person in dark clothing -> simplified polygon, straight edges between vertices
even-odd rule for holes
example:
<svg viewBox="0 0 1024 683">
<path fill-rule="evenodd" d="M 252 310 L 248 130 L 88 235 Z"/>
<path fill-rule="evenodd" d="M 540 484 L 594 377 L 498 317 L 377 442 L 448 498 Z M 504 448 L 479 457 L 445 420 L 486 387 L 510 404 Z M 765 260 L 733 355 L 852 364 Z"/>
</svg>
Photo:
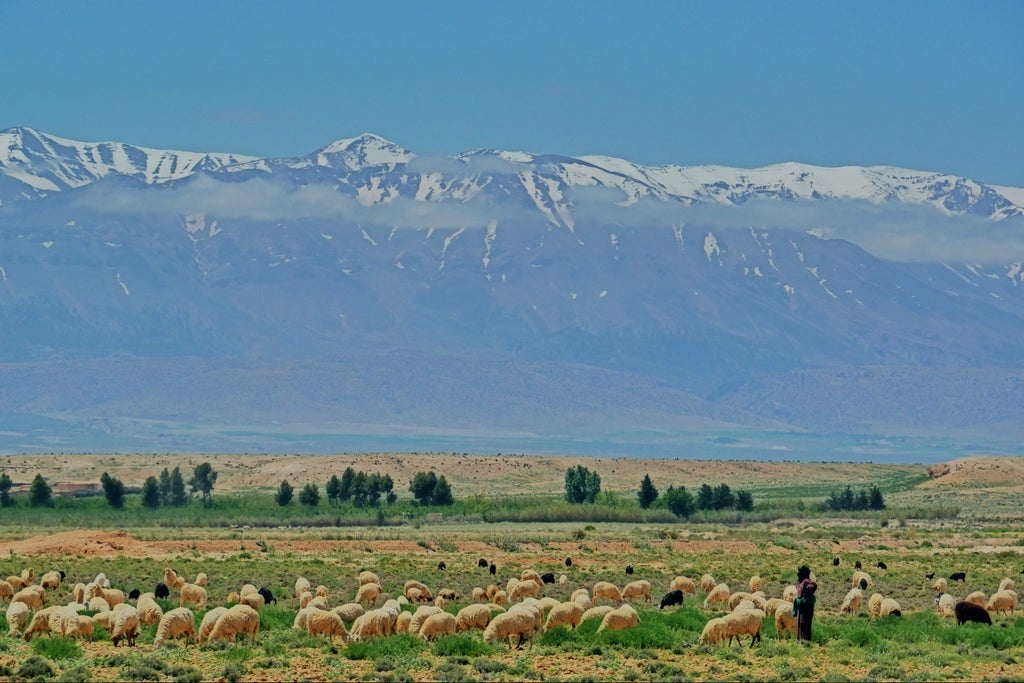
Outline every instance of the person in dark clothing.
<svg viewBox="0 0 1024 683">
<path fill-rule="evenodd" d="M 802 564 L 797 571 L 797 597 L 794 602 L 794 613 L 797 617 L 797 636 L 798 640 L 812 641 L 812 625 L 817 585 L 811 578 L 811 572 L 808 566 Z"/>
</svg>

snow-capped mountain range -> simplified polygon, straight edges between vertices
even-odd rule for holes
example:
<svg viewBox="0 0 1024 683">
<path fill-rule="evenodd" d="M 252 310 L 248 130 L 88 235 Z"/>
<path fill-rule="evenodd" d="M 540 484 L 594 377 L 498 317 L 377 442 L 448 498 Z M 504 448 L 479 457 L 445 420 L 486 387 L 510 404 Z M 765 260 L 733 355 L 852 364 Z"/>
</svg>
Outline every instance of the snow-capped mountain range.
<svg viewBox="0 0 1024 683">
<path fill-rule="evenodd" d="M 995 435 L 1024 437 L 1024 341 L 1024 191 L 945 174 L 879 166 L 827 168 L 789 162 L 752 170 L 710 166 L 645 166 L 606 156 L 573 157 L 487 150 L 427 159 L 373 134 L 338 140 L 304 156 L 280 159 L 160 150 L 113 142 L 79 142 L 21 127 L 0 134 L 0 449 L 73 448 L 71 434 L 102 447 L 234 448 L 238 425 L 297 425 L 316 433 L 326 425 L 394 433 L 597 435 L 644 429 L 792 433 Z M 255 438 L 243 448 L 269 448 Z"/>
</svg>

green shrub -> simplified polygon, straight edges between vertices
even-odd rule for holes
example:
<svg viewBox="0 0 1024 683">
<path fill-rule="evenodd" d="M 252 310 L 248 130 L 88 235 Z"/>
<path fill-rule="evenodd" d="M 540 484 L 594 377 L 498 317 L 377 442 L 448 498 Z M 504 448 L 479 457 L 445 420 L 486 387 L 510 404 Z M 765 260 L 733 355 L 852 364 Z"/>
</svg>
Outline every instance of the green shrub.
<svg viewBox="0 0 1024 683">
<path fill-rule="evenodd" d="M 74 641 L 64 637 L 57 636 L 53 637 L 36 639 L 32 643 L 32 650 L 37 654 L 52 660 L 77 659 L 81 658 L 83 654 L 81 647 Z"/>
<path fill-rule="evenodd" d="M 467 635 L 457 634 L 439 638 L 433 645 L 433 651 L 435 655 L 442 657 L 462 656 L 467 657 L 473 657 L 492 653 L 495 648 Z"/>
<path fill-rule="evenodd" d="M 52 665 L 46 660 L 36 655 L 30 655 L 19 667 L 15 673 L 15 678 L 19 680 L 36 681 L 47 681 L 52 679 L 54 675 L 54 671 Z"/>
<path fill-rule="evenodd" d="M 389 656 L 401 661 L 415 658 L 426 646 L 423 641 L 408 634 L 399 634 L 394 636 L 349 644 L 342 653 L 344 657 L 351 660 L 377 660 L 383 657 Z"/>
</svg>

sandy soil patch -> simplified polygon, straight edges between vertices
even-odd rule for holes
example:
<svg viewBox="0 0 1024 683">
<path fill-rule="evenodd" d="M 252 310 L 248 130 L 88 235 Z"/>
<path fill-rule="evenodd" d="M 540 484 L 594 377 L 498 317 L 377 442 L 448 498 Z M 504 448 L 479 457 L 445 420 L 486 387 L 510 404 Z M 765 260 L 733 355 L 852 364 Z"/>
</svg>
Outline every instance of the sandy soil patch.
<svg viewBox="0 0 1024 683">
<path fill-rule="evenodd" d="M 1024 457 L 974 457 L 959 459 L 930 466 L 928 470 L 931 479 L 919 488 L 936 488 L 966 486 L 976 487 L 981 486 L 1007 486 L 1024 484 Z"/>
</svg>

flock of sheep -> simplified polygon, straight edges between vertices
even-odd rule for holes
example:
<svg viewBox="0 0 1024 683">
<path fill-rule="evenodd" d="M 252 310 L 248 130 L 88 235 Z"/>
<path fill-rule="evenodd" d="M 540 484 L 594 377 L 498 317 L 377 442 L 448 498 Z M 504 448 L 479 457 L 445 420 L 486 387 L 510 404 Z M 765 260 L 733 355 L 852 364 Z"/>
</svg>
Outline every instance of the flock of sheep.
<svg viewBox="0 0 1024 683">
<path fill-rule="evenodd" d="M 314 635 L 356 643 L 403 632 L 429 640 L 473 629 L 481 630 L 484 642 L 504 642 L 519 649 L 539 632 L 560 627 L 575 628 L 588 619 L 600 620 L 598 631 L 630 629 L 640 623 L 640 616 L 630 601 L 652 602 L 652 586 L 648 580 L 633 580 L 621 588 L 606 580 L 573 590 L 567 601 L 541 595 L 547 584 L 567 584 L 567 577 L 525 569 L 501 588 L 494 584 L 473 588 L 470 602 L 454 613 L 453 603 L 464 602 L 459 593 L 447 587 L 435 592 L 419 580 L 405 581 L 402 594 L 393 598 L 383 595 L 379 576 L 367 570 L 356 576 L 358 586 L 353 600 L 331 607 L 328 588 L 299 576 L 289 596 L 299 604 L 292 628 Z M 254 641 L 260 629 L 260 608 L 278 600 L 270 589 L 249 584 L 227 593 L 227 605 L 208 609 L 197 628 L 195 612 L 206 610 L 208 577 L 202 572 L 190 583 L 169 567 L 152 593 L 114 589 L 104 574 L 70 588 L 68 604 L 44 606 L 64 588 L 65 572 L 46 572 L 36 585 L 32 568 L 0 581 L 0 598 L 11 599 L 6 614 L 10 636 L 31 640 L 35 635 L 48 633 L 91 640 L 96 623 L 107 629 L 114 645 L 135 646 L 143 624 L 157 624 L 154 646 L 183 636 L 187 644 L 221 640 L 234 641 L 240 634 Z M 787 584 L 779 597 L 767 598 L 760 576 L 750 577 L 747 591 L 734 592 L 707 573 L 697 581 L 681 575 L 673 578 L 660 602 L 660 609 L 682 604 L 685 596 L 705 592 L 704 609 L 725 614 L 707 620 L 699 641 L 713 646 L 749 636 L 751 646 L 760 641 L 763 619 L 773 616 L 777 634 L 796 633 L 797 621 L 792 609 L 797 587 Z M 1011 578 L 1004 579 L 991 598 L 978 591 L 957 602 L 947 591 L 949 583 L 943 578 L 934 581 L 936 610 L 945 617 L 956 617 L 959 624 L 970 621 L 991 623 L 989 613 L 1013 613 L 1018 599 Z M 873 584 L 870 575 L 858 569 L 851 577 L 852 586 L 839 608 L 840 614 L 857 615 L 864 606 L 875 617 L 903 614 L 897 600 L 875 592 L 865 602 L 864 593 Z M 176 591 L 178 606 L 165 612 L 156 600 L 171 599 Z M 495 566 L 481 559 L 480 567 Z"/>
</svg>

